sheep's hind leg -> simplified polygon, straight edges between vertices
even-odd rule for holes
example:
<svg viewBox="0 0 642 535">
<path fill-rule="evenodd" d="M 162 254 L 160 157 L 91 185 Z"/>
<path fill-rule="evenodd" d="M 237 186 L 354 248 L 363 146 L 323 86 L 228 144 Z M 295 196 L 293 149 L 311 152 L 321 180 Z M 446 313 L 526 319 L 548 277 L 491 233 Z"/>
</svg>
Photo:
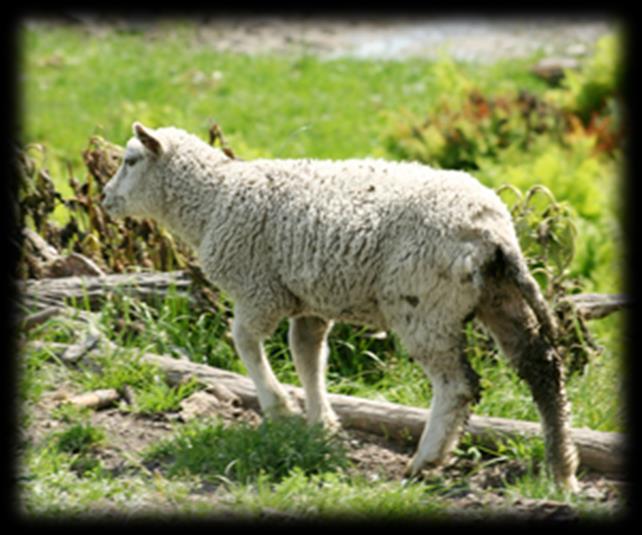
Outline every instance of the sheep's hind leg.
<svg viewBox="0 0 642 535">
<path fill-rule="evenodd" d="M 533 313 L 519 293 L 510 283 L 499 283 L 489 288 L 489 292 L 480 308 L 478 316 L 491 330 L 504 352 L 515 367 L 519 376 L 528 383 L 542 420 L 548 465 L 552 468 L 553 475 L 558 485 L 574 492 L 579 488 L 575 474 L 578 462 L 578 455 L 570 433 L 570 408 L 565 389 L 562 360 L 555 348 L 539 334 L 537 321 Z"/>
<path fill-rule="evenodd" d="M 325 381 L 325 372 L 328 355 L 327 335 L 331 327 L 331 322 L 317 317 L 295 317 L 290 320 L 289 337 L 289 342 L 295 366 L 303 386 L 305 394 L 307 417 L 309 423 L 320 423 L 329 430 L 336 430 L 340 427 L 338 419 L 329 402 L 327 396 Z"/>
<path fill-rule="evenodd" d="M 429 358 L 418 359 L 431 380 L 433 395 L 429 419 L 422 433 L 417 450 L 407 467 L 406 472 L 409 476 L 418 476 L 424 468 L 432 468 L 443 464 L 456 444 L 463 426 L 469 415 L 469 404 L 478 400 L 480 391 L 479 378 L 466 359 L 463 353 L 463 348 L 458 344 L 452 351 L 432 353 Z"/>
<path fill-rule="evenodd" d="M 261 328 L 255 323 L 249 320 L 238 306 L 235 311 L 232 333 L 236 349 L 244 363 L 256 388 L 260 406 L 264 415 L 269 418 L 276 418 L 299 413 L 280 383 L 278 381 L 268 361 L 263 347 L 262 340 L 269 335 L 272 329 L 268 331 L 265 327 Z"/>
</svg>

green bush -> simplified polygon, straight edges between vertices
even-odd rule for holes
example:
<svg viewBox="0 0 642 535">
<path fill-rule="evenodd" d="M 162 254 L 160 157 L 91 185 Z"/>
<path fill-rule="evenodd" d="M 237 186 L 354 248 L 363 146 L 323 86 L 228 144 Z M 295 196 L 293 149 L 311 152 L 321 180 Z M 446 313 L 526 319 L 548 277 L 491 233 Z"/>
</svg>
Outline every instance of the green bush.
<svg viewBox="0 0 642 535">
<path fill-rule="evenodd" d="M 442 96 L 435 100 L 427 98 L 427 113 L 417 116 L 405 110 L 391 116 L 391 124 L 384 140 L 388 152 L 397 158 L 416 160 L 438 167 L 474 170 L 482 168 L 487 161 L 504 161 L 504 151 L 518 152 L 522 158 L 538 145 L 535 154 L 542 154 L 542 137 L 547 149 L 555 144 L 574 153 L 576 143 L 585 140 L 592 152 L 611 154 L 619 148 L 623 140 L 623 129 L 619 94 L 622 77 L 622 67 L 618 37 L 611 35 L 600 39 L 594 56 L 589 58 L 581 71 L 567 71 L 561 89 L 538 93 L 523 87 L 489 95 L 470 81 L 462 70 L 456 68 L 452 62 L 438 62 L 433 68 L 435 79 L 448 82 Z"/>
<path fill-rule="evenodd" d="M 484 159 L 498 160 L 502 151 L 509 148 L 522 151 L 529 150 L 536 138 L 545 135 L 557 139 L 561 138 L 564 128 L 563 116 L 559 110 L 553 108 L 542 99 L 526 91 L 489 98 L 474 88 L 460 102 L 453 102 L 451 98 L 441 101 L 423 117 L 415 117 L 404 111 L 391 127 L 385 140 L 388 151 L 397 158 L 417 160 L 440 168 L 473 170 L 480 168 Z"/>
<path fill-rule="evenodd" d="M 566 110 L 579 116 L 584 124 L 588 125 L 596 114 L 600 115 L 611 114 L 618 98 L 624 72 L 623 67 L 621 45 L 620 40 L 614 35 L 608 35 L 601 38 L 597 43 L 595 53 L 588 60 L 579 71 L 567 70 L 562 83 L 562 89 L 554 93 L 560 103 Z"/>
</svg>

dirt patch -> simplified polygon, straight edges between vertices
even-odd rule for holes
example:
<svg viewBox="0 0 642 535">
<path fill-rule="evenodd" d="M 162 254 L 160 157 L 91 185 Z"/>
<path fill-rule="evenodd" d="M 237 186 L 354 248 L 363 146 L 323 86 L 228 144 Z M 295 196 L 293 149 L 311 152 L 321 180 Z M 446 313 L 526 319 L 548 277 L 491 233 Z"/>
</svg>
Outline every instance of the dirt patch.
<svg viewBox="0 0 642 535">
<path fill-rule="evenodd" d="M 437 495 L 448 504 L 448 512 L 458 516 L 488 518 L 489 512 L 518 519 L 574 520 L 578 518 L 577 510 L 567 503 L 518 497 L 511 499 L 506 493 L 506 484 L 514 482 L 527 472 L 527 462 L 507 459 L 470 459 L 455 456 L 451 462 L 440 470 L 425 475 L 425 484 L 433 487 Z M 170 437 L 182 420 L 181 413 L 166 413 L 149 416 L 137 415 L 116 407 L 88 413 L 89 422 L 105 431 L 106 439 L 96 454 L 104 468 L 112 472 L 115 477 L 140 470 L 140 455 L 150 446 Z M 354 430 L 343 430 L 342 434 L 352 465 L 349 470 L 352 475 L 361 475 L 372 481 L 400 481 L 404 479 L 404 470 L 414 451 L 414 445 L 391 441 L 382 436 Z M 30 407 L 29 414 L 30 422 L 24 438 L 33 444 L 47 442 L 49 436 L 66 428 L 69 424 L 54 418 L 54 412 L 62 397 L 70 393 L 70 386 L 62 384 L 58 390 L 42 397 L 40 402 Z M 619 512 L 623 498 L 622 485 L 592 472 L 581 477 L 582 496 L 602 511 Z M 258 425 L 262 418 L 257 412 L 231 403 L 209 405 L 210 414 L 205 416 L 220 418 L 231 425 L 242 422 Z M 193 491 L 195 499 L 216 502 L 220 501 L 220 490 L 216 486 L 206 485 Z"/>
</svg>

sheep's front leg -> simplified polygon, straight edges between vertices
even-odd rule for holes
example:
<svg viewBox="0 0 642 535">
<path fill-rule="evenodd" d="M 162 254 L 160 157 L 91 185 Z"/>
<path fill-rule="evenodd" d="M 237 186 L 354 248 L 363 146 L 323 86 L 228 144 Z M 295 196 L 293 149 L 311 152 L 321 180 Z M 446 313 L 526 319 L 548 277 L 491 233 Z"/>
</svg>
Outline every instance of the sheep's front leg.
<svg viewBox="0 0 642 535">
<path fill-rule="evenodd" d="M 299 317 L 290 319 L 289 342 L 296 370 L 301 380 L 305 393 L 307 417 L 310 423 L 320 423 L 328 429 L 335 430 L 340 427 L 338 419 L 329 402 L 327 396 L 325 381 L 325 373 L 328 355 L 327 336 L 331 328 L 331 322 L 317 317 Z"/>
<path fill-rule="evenodd" d="M 438 466 L 444 463 L 457 442 L 461 430 L 469 414 L 469 403 L 477 400 L 480 392 L 478 376 L 463 356 L 459 357 L 452 353 L 441 355 L 433 355 L 429 361 L 421 362 L 431 381 L 433 392 L 433 396 L 429 419 L 423 431 L 416 453 L 409 463 L 406 471 L 409 476 L 417 476 L 423 468 L 429 468 Z"/>
<path fill-rule="evenodd" d="M 232 333 L 236 349 L 244 363 L 256 388 L 260 406 L 264 415 L 269 418 L 276 418 L 293 414 L 298 412 L 274 374 L 268 361 L 263 347 L 262 340 L 266 335 L 262 336 L 252 324 L 246 321 L 242 313 L 235 311 Z"/>
</svg>

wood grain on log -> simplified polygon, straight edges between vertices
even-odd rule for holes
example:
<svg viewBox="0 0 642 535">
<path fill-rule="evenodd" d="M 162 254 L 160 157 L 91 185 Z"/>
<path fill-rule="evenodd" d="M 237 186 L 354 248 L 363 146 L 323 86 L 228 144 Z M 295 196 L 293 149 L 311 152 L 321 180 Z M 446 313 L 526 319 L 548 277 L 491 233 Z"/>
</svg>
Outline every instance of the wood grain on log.
<svg viewBox="0 0 642 535">
<path fill-rule="evenodd" d="M 107 407 L 117 402 L 121 396 L 115 389 L 102 389 L 77 395 L 69 398 L 63 401 L 69 403 L 78 407 L 95 409 L 99 409 Z"/>
</svg>

